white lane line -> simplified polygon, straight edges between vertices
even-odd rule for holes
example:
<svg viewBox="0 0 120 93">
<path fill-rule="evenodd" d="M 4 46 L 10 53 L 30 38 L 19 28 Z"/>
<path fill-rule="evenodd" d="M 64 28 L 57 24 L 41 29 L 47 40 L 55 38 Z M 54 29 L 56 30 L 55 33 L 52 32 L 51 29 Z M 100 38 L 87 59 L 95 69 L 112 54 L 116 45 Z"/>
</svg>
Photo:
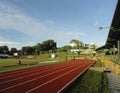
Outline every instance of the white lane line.
<svg viewBox="0 0 120 93">
<path fill-rule="evenodd" d="M 14 71 L 9 71 L 9 72 L 2 72 L 0 73 L 0 76 L 4 77 L 4 75 L 11 75 L 11 74 L 15 74 L 19 72 L 22 72 L 22 71 L 28 71 L 28 70 L 31 70 L 34 69 L 34 68 L 31 69 L 31 68 L 22 69 L 22 71 L 21 71 L 21 69 L 19 69 Z M 40 68 L 37 65 L 36 67 Z M 36 69 L 36 68 L 35 69 Z"/>
<path fill-rule="evenodd" d="M 61 75 L 57 76 L 57 77 L 50 80 L 36 87 L 25 92 L 25 93 L 29 93 L 45 85 L 49 83 L 54 81 L 55 80 L 60 78 L 67 74 L 68 74 L 73 71 L 76 70 L 81 67 L 85 65 L 80 66 L 82 65 L 78 66 L 78 67 L 67 72 Z"/>
<path fill-rule="evenodd" d="M 35 78 L 24 82 L 11 86 L 0 90 L 0 92 L 5 91 L 12 88 L 25 84 L 36 80 L 50 75 L 64 70 L 69 68 L 73 67 L 73 64 L 72 66 L 67 67 L 63 69 L 58 70 L 48 74 L 44 75 L 40 77 Z M 74 66 L 75 68 L 76 66 L 77 65 Z"/>
<path fill-rule="evenodd" d="M 94 62 L 92 63 L 85 69 L 75 77 L 73 79 L 60 89 L 57 93 L 60 93 L 68 86 L 73 82 L 82 74 L 88 69 L 89 69 Z M 86 63 L 86 65 L 87 65 L 87 64 Z"/>
<path fill-rule="evenodd" d="M 51 70 L 50 68 L 46 70 L 42 69 L 45 70 L 37 73 L 36 73 L 24 76 L 13 79 L 12 79 L 5 81 L 0 82 L 0 84 L 2 84 L 6 83 L 20 79 L 27 77 L 33 76 L 39 74 L 49 71 L 61 68 L 65 67 L 67 67 L 63 65 L 60 67 L 51 67 Z M 66 66 L 72 65 L 70 64 Z"/>
<path fill-rule="evenodd" d="M 23 70 L 17 70 L 15 72 L 11 72 L 9 73 L 9 72 L 5 73 L 4 72 L 0 73 L 0 80 L 2 78 L 12 77 L 14 74 L 18 75 L 17 74 L 21 74 L 19 72 L 25 71 L 24 69 Z M 30 72 L 30 70 L 32 71 L 32 69 L 34 69 L 37 70 L 37 68 L 42 68 L 37 66 L 37 68 L 28 68 L 26 69 L 27 72 Z M 4 75 L 10 75 L 5 77 Z M 29 69 L 31 69 L 29 70 Z M 16 74 L 16 73 L 18 73 Z M 12 75 L 11 75 L 12 74 Z"/>
<path fill-rule="evenodd" d="M 32 71 L 32 69 L 30 70 L 25 70 L 27 71 L 23 70 L 26 72 L 23 73 L 22 71 L 18 71 L 15 73 L 10 72 L 10 74 L 11 74 L 13 75 L 9 75 L 9 72 L 7 76 L 3 75 L 3 77 L 0 77 L 0 79 L 2 79 L 12 77 L 19 75 L 26 74 L 32 72 L 33 72 L 34 68 Z M 36 67 L 35 71 L 39 71 L 41 69 L 37 69 Z M 14 76 L 14 74 L 15 74 L 15 75 Z"/>
<path fill-rule="evenodd" d="M 36 68 L 35 70 L 33 69 L 32 71 L 32 68 L 29 72 L 29 70 L 24 72 L 25 73 L 18 73 L 14 75 L 14 74 L 7 76 L 2 77 L 2 78 L 0 76 L 0 80 L 1 79 L 5 78 L 12 77 L 19 75 L 30 73 L 36 71 L 47 69 L 51 68 L 52 67 L 42 68 L 40 66 L 40 69 Z M 21 70 L 21 72 L 22 72 L 22 71 Z"/>
<path fill-rule="evenodd" d="M 14 75 L 14 74 L 6 76 L 3 75 L 3 77 L 0 77 L 0 79 L 2 79 L 12 77 L 19 75 L 28 74 L 28 73 L 35 72 L 41 70 L 52 68 L 57 66 L 51 66 L 53 67 L 49 66 L 51 67 L 37 69 L 34 70 L 34 69 L 30 71 L 27 71 L 23 73 L 18 73 Z"/>
<path fill-rule="evenodd" d="M 48 61 L 38 62 L 41 63 L 55 63 L 60 61 L 56 60 L 54 61 Z"/>
</svg>

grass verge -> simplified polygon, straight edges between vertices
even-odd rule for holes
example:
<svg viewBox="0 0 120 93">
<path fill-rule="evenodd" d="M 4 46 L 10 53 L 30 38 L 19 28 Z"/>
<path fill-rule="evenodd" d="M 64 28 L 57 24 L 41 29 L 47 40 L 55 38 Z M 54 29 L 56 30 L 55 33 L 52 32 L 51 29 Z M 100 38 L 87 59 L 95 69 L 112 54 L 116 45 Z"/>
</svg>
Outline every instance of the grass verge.
<svg viewBox="0 0 120 93">
<path fill-rule="evenodd" d="M 92 70 L 90 70 L 86 71 L 77 81 L 74 82 L 76 83 L 72 84 L 72 86 L 66 91 L 64 92 L 67 93 L 65 92 L 70 93 L 108 93 L 107 85 L 107 81 L 106 74 L 105 74 L 101 72 Z"/>
</svg>

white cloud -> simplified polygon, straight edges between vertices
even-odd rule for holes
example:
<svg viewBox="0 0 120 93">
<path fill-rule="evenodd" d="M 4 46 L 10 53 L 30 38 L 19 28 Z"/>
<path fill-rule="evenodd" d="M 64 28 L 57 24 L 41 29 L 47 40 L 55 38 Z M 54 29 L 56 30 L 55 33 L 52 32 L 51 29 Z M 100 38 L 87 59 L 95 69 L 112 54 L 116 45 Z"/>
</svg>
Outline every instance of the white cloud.
<svg viewBox="0 0 120 93">
<path fill-rule="evenodd" d="M 67 32 L 66 34 L 74 36 L 86 36 L 86 34 L 81 32 L 77 32 L 71 31 L 72 32 Z"/>
<path fill-rule="evenodd" d="M 41 35 L 42 36 L 44 34 L 48 31 L 48 29 L 45 25 L 41 23 L 29 16 L 24 14 L 18 10 L 10 6 L 4 5 L 5 4 L 0 4 L 0 28 L 7 29 L 12 29 L 18 31 L 19 31 L 28 35 L 34 36 L 40 36 L 40 35 L 37 35 L 40 33 Z"/>
<path fill-rule="evenodd" d="M 0 41 L 0 46 L 6 45 L 10 48 L 8 49 L 13 48 L 21 49 L 21 47 L 26 46 L 32 46 L 36 44 L 32 42 L 24 43 L 17 42 L 7 41 Z"/>
<path fill-rule="evenodd" d="M 36 39 L 40 38 L 41 40 L 50 39 L 55 39 L 56 42 L 60 44 L 60 43 L 64 43 L 68 41 L 69 40 L 73 39 L 73 37 L 75 38 L 79 38 L 79 36 L 85 36 L 87 35 L 79 31 L 64 31 L 66 30 L 60 31 L 56 26 L 55 29 L 53 28 L 48 27 L 50 26 L 46 26 L 49 24 L 51 25 L 53 24 L 54 26 L 55 22 L 51 20 L 46 21 L 49 23 L 47 25 L 45 24 L 44 24 L 36 19 L 31 17 L 31 16 L 28 15 L 23 12 L 16 7 L 13 7 L 13 6 L 1 3 L 0 4 L 0 27 L 1 29 L 5 29 L 9 31 L 13 31 L 11 30 L 17 31 L 24 34 L 28 36 L 30 36 L 30 38 L 34 38 Z M 12 47 L 13 45 L 17 47 L 23 46 L 24 43 L 14 42 L 14 40 L 9 40 L 5 37 L 0 36 L 0 38 L 3 38 L 0 40 L 0 44 L 7 44 L 11 46 Z"/>
<path fill-rule="evenodd" d="M 25 43 L 11 41 L 1 36 L 0 37 L 0 46 L 6 45 L 10 48 L 8 49 L 13 48 L 21 49 L 23 46 L 32 46 L 36 44 L 33 42 L 23 42 Z"/>
</svg>

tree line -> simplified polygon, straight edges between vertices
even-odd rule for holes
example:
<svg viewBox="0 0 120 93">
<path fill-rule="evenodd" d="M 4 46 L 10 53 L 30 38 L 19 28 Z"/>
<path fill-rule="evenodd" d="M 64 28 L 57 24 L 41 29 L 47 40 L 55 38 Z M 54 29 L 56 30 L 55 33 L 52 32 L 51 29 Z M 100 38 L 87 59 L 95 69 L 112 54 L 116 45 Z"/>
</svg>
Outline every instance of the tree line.
<svg viewBox="0 0 120 93">
<path fill-rule="evenodd" d="M 22 50 L 23 55 L 31 55 L 29 54 L 33 55 L 36 54 L 37 55 L 42 53 L 51 52 L 55 52 L 56 48 L 57 50 L 57 45 L 55 41 L 53 40 L 48 40 L 44 41 L 42 43 L 38 43 L 34 46 L 30 47 L 32 46 L 28 46 L 22 47 L 21 51 Z"/>
<path fill-rule="evenodd" d="M 8 46 L 4 45 L 6 46 L 0 46 L 0 54 L 5 54 L 14 55 L 14 53 L 17 53 L 21 55 L 39 55 L 44 53 L 48 53 L 63 52 L 67 52 L 71 50 L 69 49 L 80 49 L 85 48 L 85 47 L 81 41 L 73 39 L 73 40 L 70 41 L 71 44 L 73 42 L 77 45 L 73 47 L 69 45 L 66 45 L 62 47 L 57 47 L 57 43 L 53 40 L 48 40 L 44 41 L 41 43 L 37 43 L 36 45 L 32 46 L 24 46 L 20 49 L 22 50 L 17 50 L 16 48 L 12 48 L 9 50 Z"/>
<path fill-rule="evenodd" d="M 5 46 L 0 46 L 0 54 L 5 54 L 14 55 L 15 52 L 16 54 L 16 52 L 22 55 L 37 55 L 41 53 L 50 52 L 55 52 L 56 48 L 57 50 L 57 45 L 55 41 L 53 40 L 45 40 L 47 41 L 43 41 L 42 43 L 37 43 L 36 45 L 32 46 L 25 46 L 20 49 L 22 50 L 17 50 L 16 48 L 12 48 L 9 50 L 8 46 L 4 45 Z"/>
</svg>

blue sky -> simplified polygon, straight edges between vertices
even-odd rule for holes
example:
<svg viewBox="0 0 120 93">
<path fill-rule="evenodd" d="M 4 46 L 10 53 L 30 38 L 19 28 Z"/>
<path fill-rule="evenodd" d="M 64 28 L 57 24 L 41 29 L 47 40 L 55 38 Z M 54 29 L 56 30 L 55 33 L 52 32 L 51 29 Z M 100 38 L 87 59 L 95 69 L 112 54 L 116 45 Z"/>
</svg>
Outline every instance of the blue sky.
<svg viewBox="0 0 120 93">
<path fill-rule="evenodd" d="M 98 45 L 104 45 L 106 41 L 108 35 L 109 29 L 104 29 L 103 31 L 99 31 L 98 27 L 102 26 L 109 27 L 111 24 L 115 9 L 117 2 L 117 0 L 0 0 L 0 46 L 3 45 L 8 45 L 8 47 L 15 47 L 19 49 L 24 46 L 28 46 L 28 45 L 32 46 L 36 44 L 49 39 L 53 39 L 56 43 L 57 41 L 57 46 L 59 46 L 68 45 L 69 43 L 72 39 L 76 39 L 81 41 L 84 43 L 95 43 Z"/>
</svg>

